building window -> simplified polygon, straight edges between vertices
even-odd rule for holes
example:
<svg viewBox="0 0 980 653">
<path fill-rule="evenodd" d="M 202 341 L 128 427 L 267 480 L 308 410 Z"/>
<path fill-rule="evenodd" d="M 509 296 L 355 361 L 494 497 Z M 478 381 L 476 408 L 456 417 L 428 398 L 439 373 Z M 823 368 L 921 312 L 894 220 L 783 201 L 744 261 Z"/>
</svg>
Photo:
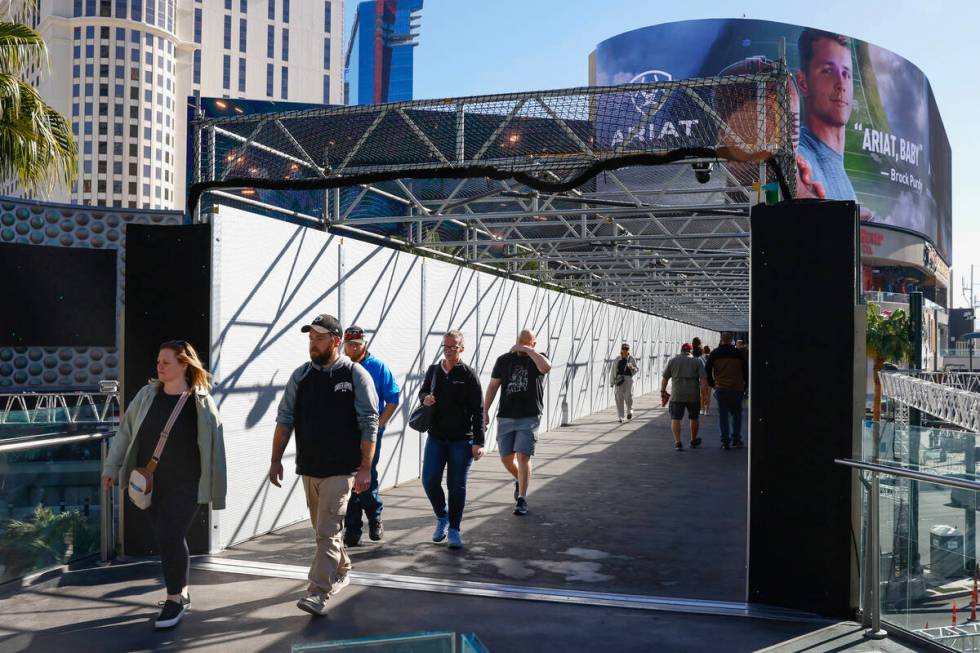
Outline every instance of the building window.
<svg viewBox="0 0 980 653">
<path fill-rule="evenodd" d="M 288 61 L 289 57 L 289 31 L 287 27 L 282 30 L 282 61 Z"/>
<path fill-rule="evenodd" d="M 116 0 L 116 17 L 122 19 L 127 19 L 128 0 Z"/>
<path fill-rule="evenodd" d="M 331 29 L 331 4 L 330 0 L 326 0 L 324 4 L 324 33 L 330 33 Z"/>
<path fill-rule="evenodd" d="M 82 16 L 82 0 L 74 0 L 73 11 L 73 16 L 77 17 Z"/>
<path fill-rule="evenodd" d="M 200 44 L 202 36 L 202 8 L 195 8 L 194 13 L 194 42 Z"/>
<path fill-rule="evenodd" d="M 231 50 L 231 22 L 232 20 L 230 15 L 224 15 L 224 49 Z"/>
<path fill-rule="evenodd" d="M 290 0 L 282 0 L 282 21 L 285 23 L 289 23 L 290 17 L 289 19 Z"/>
<path fill-rule="evenodd" d="M 156 0 L 146 0 L 146 22 L 152 25 L 156 25 Z"/>
<path fill-rule="evenodd" d="M 238 83 L 238 90 L 243 93 L 246 92 L 246 59 L 242 58 L 239 58 L 238 63 L 238 74 L 239 78 Z"/>
<path fill-rule="evenodd" d="M 281 69 L 281 96 L 283 100 L 288 99 L 288 67 L 283 66 Z"/>
<path fill-rule="evenodd" d="M 240 18 L 240 34 L 239 51 L 243 53 L 247 51 L 247 22 L 245 18 Z"/>
<path fill-rule="evenodd" d="M 230 74 L 231 57 L 228 55 L 224 55 L 223 60 L 223 89 L 230 89 Z"/>
<path fill-rule="evenodd" d="M 330 79 L 329 75 L 324 74 L 323 77 L 323 104 L 329 104 L 330 102 L 329 85 Z"/>
<path fill-rule="evenodd" d="M 330 46 L 330 38 L 328 37 L 324 39 L 323 48 L 323 65 L 325 70 L 329 70 L 331 61 Z"/>
<path fill-rule="evenodd" d="M 132 0 L 131 9 L 132 7 L 132 20 L 137 21 L 142 21 L 142 0 Z"/>
<path fill-rule="evenodd" d="M 275 43 L 274 32 L 275 34 L 275 29 L 273 25 L 269 25 L 267 28 L 267 58 L 274 58 Z"/>
<path fill-rule="evenodd" d="M 201 50 L 196 49 L 193 54 L 193 84 L 200 84 L 201 78 Z"/>
<path fill-rule="evenodd" d="M 95 0 L 86 0 L 86 16 L 95 16 L 96 12 L 96 4 Z"/>
<path fill-rule="evenodd" d="M 240 0 L 240 12 L 244 14 L 247 14 L 248 10 L 248 0 Z"/>
<path fill-rule="evenodd" d="M 230 11 L 232 10 L 232 0 L 225 0 L 224 4 L 225 8 L 225 10 Z"/>
<path fill-rule="evenodd" d="M 275 0 L 268 0 L 268 19 L 274 21 L 276 16 L 275 5 Z"/>
<path fill-rule="evenodd" d="M 267 71 L 266 94 L 269 97 L 273 97 L 274 79 L 274 66 L 270 62 L 267 66 Z"/>
<path fill-rule="evenodd" d="M 100 17 L 111 17 L 112 14 L 111 9 L 111 0 L 100 0 Z"/>
</svg>

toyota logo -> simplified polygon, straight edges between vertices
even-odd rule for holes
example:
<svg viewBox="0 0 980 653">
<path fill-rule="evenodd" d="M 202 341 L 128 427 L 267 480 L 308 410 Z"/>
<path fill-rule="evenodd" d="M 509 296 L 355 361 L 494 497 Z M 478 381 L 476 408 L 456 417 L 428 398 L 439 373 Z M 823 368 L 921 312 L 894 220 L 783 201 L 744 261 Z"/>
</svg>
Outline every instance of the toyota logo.
<svg viewBox="0 0 980 653">
<path fill-rule="evenodd" d="M 664 94 L 664 90 L 647 90 L 635 92 L 631 97 L 631 100 L 634 107 L 638 112 L 645 115 L 649 112 L 652 107 L 656 107 L 660 102 Z M 670 73 L 659 70 L 649 70 L 635 76 L 630 82 L 644 84 L 667 81 L 671 81 L 672 77 Z"/>
</svg>

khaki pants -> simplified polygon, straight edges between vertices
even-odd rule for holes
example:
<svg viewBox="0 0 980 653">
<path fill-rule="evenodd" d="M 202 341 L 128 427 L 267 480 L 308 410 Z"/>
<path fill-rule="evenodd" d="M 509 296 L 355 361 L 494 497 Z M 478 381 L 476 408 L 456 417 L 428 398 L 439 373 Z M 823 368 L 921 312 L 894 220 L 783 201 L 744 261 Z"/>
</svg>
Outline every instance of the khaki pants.
<svg viewBox="0 0 980 653">
<path fill-rule="evenodd" d="M 633 400 L 633 376 L 625 376 L 622 384 L 615 386 L 614 395 L 618 416 L 621 419 L 625 418 L 626 414 L 632 412 Z"/>
<path fill-rule="evenodd" d="M 302 476 L 304 489 L 311 520 L 316 538 L 316 551 L 308 576 L 310 582 L 308 586 L 308 591 L 327 593 L 338 577 L 346 576 L 351 568 L 351 561 L 343 544 L 342 534 L 348 498 L 352 489 L 354 475 L 321 478 Z"/>
</svg>

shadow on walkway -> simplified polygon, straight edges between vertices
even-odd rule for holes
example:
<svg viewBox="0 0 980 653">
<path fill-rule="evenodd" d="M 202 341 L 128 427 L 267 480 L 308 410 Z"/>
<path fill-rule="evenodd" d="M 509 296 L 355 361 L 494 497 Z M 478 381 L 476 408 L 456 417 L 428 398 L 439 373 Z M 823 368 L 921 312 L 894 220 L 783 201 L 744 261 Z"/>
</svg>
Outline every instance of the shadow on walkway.
<svg viewBox="0 0 980 653">
<path fill-rule="evenodd" d="M 472 466 L 462 530 L 466 547 L 454 552 L 429 540 L 435 519 L 418 481 L 383 492 L 386 542 L 373 544 L 365 535 L 361 547 L 349 549 L 356 571 L 385 573 L 569 589 L 734 601 L 745 601 L 746 517 L 746 450 L 720 450 L 717 416 L 702 416 L 702 449 L 674 452 L 667 416 L 651 394 L 638 399 L 633 421 L 618 425 L 614 411 L 604 411 L 539 437 L 527 517 L 513 516 L 513 482 L 494 452 Z M 314 551 L 313 533 L 307 521 L 228 549 L 221 556 L 273 563 L 307 565 Z"/>
</svg>

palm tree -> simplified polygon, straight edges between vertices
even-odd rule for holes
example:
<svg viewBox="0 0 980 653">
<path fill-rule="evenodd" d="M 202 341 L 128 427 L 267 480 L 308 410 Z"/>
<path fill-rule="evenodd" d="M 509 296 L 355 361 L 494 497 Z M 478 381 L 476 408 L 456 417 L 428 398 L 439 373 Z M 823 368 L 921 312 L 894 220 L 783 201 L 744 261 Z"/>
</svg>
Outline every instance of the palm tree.
<svg viewBox="0 0 980 653">
<path fill-rule="evenodd" d="M 43 101 L 38 91 L 23 80 L 25 71 L 34 66 L 47 68 L 48 52 L 44 41 L 36 31 L 12 19 L 19 14 L 12 5 L 19 4 L 22 12 L 34 5 L 33 0 L 25 0 L 21 3 L 0 0 L 0 182 L 16 178 L 24 189 L 36 191 L 58 180 L 70 188 L 78 174 L 75 142 L 69 121 Z"/>
<path fill-rule="evenodd" d="M 905 311 L 898 309 L 889 314 L 880 312 L 878 305 L 869 302 L 866 335 L 867 354 L 873 361 L 874 400 L 873 407 L 873 421 L 878 422 L 880 418 L 881 395 L 882 391 L 879 375 L 886 361 L 903 363 L 912 359 L 912 325 L 909 316 Z"/>
</svg>

